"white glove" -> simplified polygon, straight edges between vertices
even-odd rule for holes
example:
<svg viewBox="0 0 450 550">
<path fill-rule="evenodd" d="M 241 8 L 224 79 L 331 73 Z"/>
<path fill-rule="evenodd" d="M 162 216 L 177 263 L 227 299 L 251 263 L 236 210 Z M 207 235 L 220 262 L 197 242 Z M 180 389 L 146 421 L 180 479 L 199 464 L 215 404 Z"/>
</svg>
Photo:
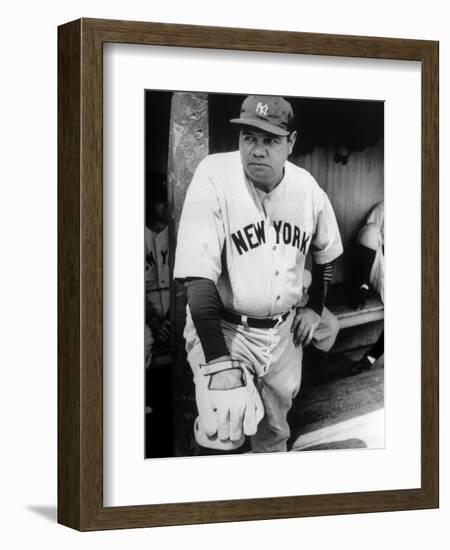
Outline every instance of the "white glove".
<svg viewBox="0 0 450 550">
<path fill-rule="evenodd" d="M 256 434 L 258 424 L 264 415 L 264 406 L 254 383 L 252 375 L 242 361 L 234 360 L 227 360 L 200 366 L 194 377 L 196 392 L 196 399 L 199 416 L 196 420 L 194 428 L 195 438 L 199 445 L 216 449 L 228 450 L 240 447 L 245 442 L 245 435 L 250 436 Z M 231 369 L 238 369 L 241 375 L 241 386 L 228 389 L 211 389 L 211 378 L 217 373 Z"/>
</svg>

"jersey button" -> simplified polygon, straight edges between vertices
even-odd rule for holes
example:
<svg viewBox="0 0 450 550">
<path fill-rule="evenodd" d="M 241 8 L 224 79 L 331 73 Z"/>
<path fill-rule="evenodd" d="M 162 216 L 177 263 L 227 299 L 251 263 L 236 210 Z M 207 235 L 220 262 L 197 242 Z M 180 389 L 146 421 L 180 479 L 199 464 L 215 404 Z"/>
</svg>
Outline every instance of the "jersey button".
<svg viewBox="0 0 450 550">
<path fill-rule="evenodd" d="M 273 252 L 274 251 L 276 250 L 276 246 L 274 245 L 272 248 Z"/>
<path fill-rule="evenodd" d="M 280 296 L 279 294 L 276 299 L 278 301 L 279 301 L 281 297 Z"/>
<path fill-rule="evenodd" d="M 278 276 L 279 275 L 279 271 L 277 269 L 275 272 L 275 276 Z"/>
</svg>

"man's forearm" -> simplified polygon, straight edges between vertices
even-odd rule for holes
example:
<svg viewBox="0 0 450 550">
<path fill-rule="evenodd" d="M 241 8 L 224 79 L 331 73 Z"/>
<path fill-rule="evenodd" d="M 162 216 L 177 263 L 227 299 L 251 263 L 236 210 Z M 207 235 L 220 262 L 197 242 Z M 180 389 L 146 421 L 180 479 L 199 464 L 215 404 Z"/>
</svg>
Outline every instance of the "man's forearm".
<svg viewBox="0 0 450 550">
<path fill-rule="evenodd" d="M 329 286 L 333 278 L 335 267 L 335 261 L 324 264 L 317 264 L 313 262 L 312 269 L 312 281 L 309 293 L 309 300 L 307 306 L 321 316 L 324 309 Z"/>
<path fill-rule="evenodd" d="M 221 327 L 221 313 L 223 306 L 215 284 L 211 280 L 204 278 L 192 278 L 186 280 L 185 285 L 189 307 L 192 319 L 201 343 L 206 362 L 210 362 L 222 357 L 228 356 L 229 353 Z"/>
</svg>

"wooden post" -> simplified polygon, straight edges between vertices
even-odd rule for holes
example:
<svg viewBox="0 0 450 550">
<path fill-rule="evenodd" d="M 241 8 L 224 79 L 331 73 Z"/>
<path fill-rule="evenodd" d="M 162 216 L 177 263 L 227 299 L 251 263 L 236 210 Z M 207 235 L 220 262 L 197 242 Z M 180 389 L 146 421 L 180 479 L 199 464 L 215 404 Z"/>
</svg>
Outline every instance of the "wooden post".
<svg viewBox="0 0 450 550">
<path fill-rule="evenodd" d="M 170 266 L 173 274 L 176 239 L 180 217 L 187 189 L 198 164 L 209 152 L 208 105 L 208 95 L 204 93 L 175 92 L 172 99 L 169 135 L 168 174 L 169 208 L 171 217 L 170 224 Z M 196 451 L 192 430 L 196 412 L 192 374 L 186 358 L 183 334 L 185 323 L 185 312 L 186 302 L 183 288 L 179 283 L 174 283 L 175 292 L 171 293 L 171 303 L 173 334 L 172 377 L 173 398 L 174 456 L 194 455 Z"/>
</svg>

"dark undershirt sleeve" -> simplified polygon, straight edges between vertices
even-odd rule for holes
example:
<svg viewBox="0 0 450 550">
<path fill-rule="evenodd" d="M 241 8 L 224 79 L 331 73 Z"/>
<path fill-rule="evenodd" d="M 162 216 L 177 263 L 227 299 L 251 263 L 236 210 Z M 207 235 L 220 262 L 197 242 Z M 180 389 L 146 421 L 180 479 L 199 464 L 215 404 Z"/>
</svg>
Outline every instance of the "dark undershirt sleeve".
<svg viewBox="0 0 450 550">
<path fill-rule="evenodd" d="M 206 362 L 209 362 L 222 356 L 229 354 L 220 323 L 223 306 L 215 284 L 212 280 L 204 278 L 187 278 L 185 281 L 185 287 L 191 316 L 202 346 Z"/>
<path fill-rule="evenodd" d="M 318 264 L 313 261 L 312 268 L 312 281 L 309 292 L 309 299 L 307 306 L 321 316 L 325 305 L 328 289 L 334 274 L 335 265 L 335 261 L 323 264 Z"/>
</svg>

